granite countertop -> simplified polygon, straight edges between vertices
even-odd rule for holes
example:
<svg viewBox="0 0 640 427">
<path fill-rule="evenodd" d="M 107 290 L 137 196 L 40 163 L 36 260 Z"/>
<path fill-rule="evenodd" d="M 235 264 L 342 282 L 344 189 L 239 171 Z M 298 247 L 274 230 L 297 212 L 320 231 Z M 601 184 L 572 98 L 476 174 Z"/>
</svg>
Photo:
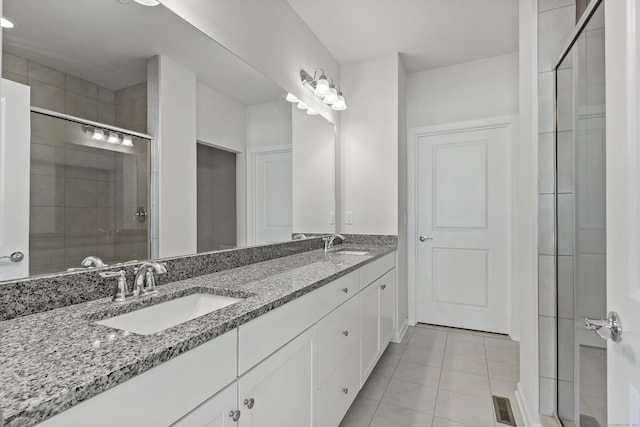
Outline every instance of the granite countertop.
<svg viewBox="0 0 640 427">
<path fill-rule="evenodd" d="M 106 298 L 0 322 L 0 406 L 7 426 L 31 426 L 151 368 L 311 291 L 369 262 L 395 250 L 395 246 L 368 246 L 347 244 L 338 246 L 327 255 L 320 249 L 180 281 L 158 287 L 158 294 L 148 297 L 136 298 L 124 303 L 115 303 Z M 246 298 L 240 302 L 152 335 L 139 335 L 95 324 L 94 321 L 197 292 L 205 292 Z M 341 250 L 368 250 L 368 255 L 339 255 L 334 253 Z"/>
</svg>

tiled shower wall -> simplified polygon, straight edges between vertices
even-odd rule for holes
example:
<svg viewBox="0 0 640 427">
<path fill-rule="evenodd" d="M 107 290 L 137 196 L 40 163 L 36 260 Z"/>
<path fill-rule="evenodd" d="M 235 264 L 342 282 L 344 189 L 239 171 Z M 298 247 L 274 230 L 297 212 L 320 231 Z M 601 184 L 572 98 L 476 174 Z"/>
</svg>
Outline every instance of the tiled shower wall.
<svg viewBox="0 0 640 427">
<path fill-rule="evenodd" d="M 544 415 L 553 415 L 556 410 L 556 318 L 556 277 L 555 254 L 556 249 L 555 230 L 555 164 L 556 160 L 555 137 L 555 74 L 553 68 L 567 39 L 574 28 L 576 21 L 576 7 L 575 0 L 538 0 L 538 71 L 539 111 L 538 182 L 539 202 L 538 206 L 539 306 L 540 413 Z M 559 162 L 566 159 L 558 157 Z M 560 150 L 558 156 L 564 153 Z"/>
<path fill-rule="evenodd" d="M 85 137 L 78 124 L 71 124 L 63 120 L 32 113 L 30 237 L 30 274 L 60 271 L 76 265 L 87 255 L 99 255 L 107 261 L 113 261 L 114 257 L 128 259 L 147 259 L 147 224 L 133 224 L 131 220 L 138 206 L 147 206 L 147 186 L 148 160 L 143 141 L 132 149 L 116 151 L 87 146 Z M 3 51 L 3 77 L 31 86 L 31 105 L 106 124 L 146 132 L 146 82 L 116 91 L 111 90 Z"/>
</svg>

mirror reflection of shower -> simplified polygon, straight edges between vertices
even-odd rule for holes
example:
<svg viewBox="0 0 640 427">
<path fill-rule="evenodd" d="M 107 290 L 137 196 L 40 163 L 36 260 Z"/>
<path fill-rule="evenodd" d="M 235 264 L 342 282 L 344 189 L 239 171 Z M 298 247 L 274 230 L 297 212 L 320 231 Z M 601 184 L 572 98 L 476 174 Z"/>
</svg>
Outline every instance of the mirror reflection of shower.
<svg viewBox="0 0 640 427">
<path fill-rule="evenodd" d="M 149 140 L 108 125 L 77 123 L 63 115 L 34 108 L 31 114 L 31 136 L 30 257 L 30 275 L 43 274 L 81 267 L 82 260 L 89 256 L 96 256 L 108 264 L 137 259 L 147 259 L 149 254 L 147 208 L 149 201 Z"/>
</svg>

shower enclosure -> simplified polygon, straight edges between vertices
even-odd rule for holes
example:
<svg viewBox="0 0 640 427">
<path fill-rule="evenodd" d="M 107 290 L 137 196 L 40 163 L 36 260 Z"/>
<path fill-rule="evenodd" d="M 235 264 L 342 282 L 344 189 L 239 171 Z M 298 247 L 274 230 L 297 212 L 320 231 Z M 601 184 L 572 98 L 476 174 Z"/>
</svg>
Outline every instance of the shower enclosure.
<svg viewBox="0 0 640 427">
<path fill-rule="evenodd" d="M 93 255 L 110 264 L 123 261 L 147 259 L 149 254 L 148 233 L 149 222 L 147 212 L 149 204 L 149 140 L 115 128 L 73 119 L 53 112 L 33 111 L 31 117 L 30 230 L 29 234 L 30 256 L 30 275 L 56 272 L 79 267 L 84 257 Z"/>
<path fill-rule="evenodd" d="M 607 426 L 606 375 L 606 342 L 584 326 L 584 318 L 606 318 L 606 276 L 605 123 L 605 79 L 604 2 L 589 9 L 582 28 L 556 68 L 556 222 L 557 346 L 557 414 L 564 426 Z"/>
</svg>

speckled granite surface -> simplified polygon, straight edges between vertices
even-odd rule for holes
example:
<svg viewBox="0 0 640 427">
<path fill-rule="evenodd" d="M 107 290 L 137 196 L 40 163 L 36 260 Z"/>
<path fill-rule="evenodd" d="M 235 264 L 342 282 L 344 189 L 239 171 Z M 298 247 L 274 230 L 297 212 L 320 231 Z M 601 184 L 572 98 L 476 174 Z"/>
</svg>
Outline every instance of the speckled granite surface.
<svg viewBox="0 0 640 427">
<path fill-rule="evenodd" d="M 394 245 L 381 246 L 341 245 L 334 250 L 369 250 L 366 256 L 325 254 L 320 249 L 187 279 L 160 287 L 158 295 L 117 305 L 105 298 L 0 322 L 0 402 L 6 425 L 12 427 L 33 425 L 99 393 L 284 304 L 396 249 Z M 147 336 L 132 334 L 95 324 L 94 320 L 119 314 L 196 291 L 217 293 L 225 295 L 247 295 L 243 301 L 169 329 Z"/>
<path fill-rule="evenodd" d="M 98 277 L 100 271 L 116 271 L 122 269 L 126 270 L 128 283 L 132 283 L 135 275 L 134 269 L 140 262 L 76 272 L 59 273 L 0 283 L 0 321 L 6 320 L 106 297 L 113 295 L 113 280 Z M 307 240 L 290 241 L 281 243 L 212 252 L 163 259 L 167 264 L 168 273 L 158 277 L 157 285 L 161 285 L 189 278 L 213 273 L 257 262 L 261 262 L 308 251 L 324 247 L 321 238 L 312 238 Z"/>
</svg>

